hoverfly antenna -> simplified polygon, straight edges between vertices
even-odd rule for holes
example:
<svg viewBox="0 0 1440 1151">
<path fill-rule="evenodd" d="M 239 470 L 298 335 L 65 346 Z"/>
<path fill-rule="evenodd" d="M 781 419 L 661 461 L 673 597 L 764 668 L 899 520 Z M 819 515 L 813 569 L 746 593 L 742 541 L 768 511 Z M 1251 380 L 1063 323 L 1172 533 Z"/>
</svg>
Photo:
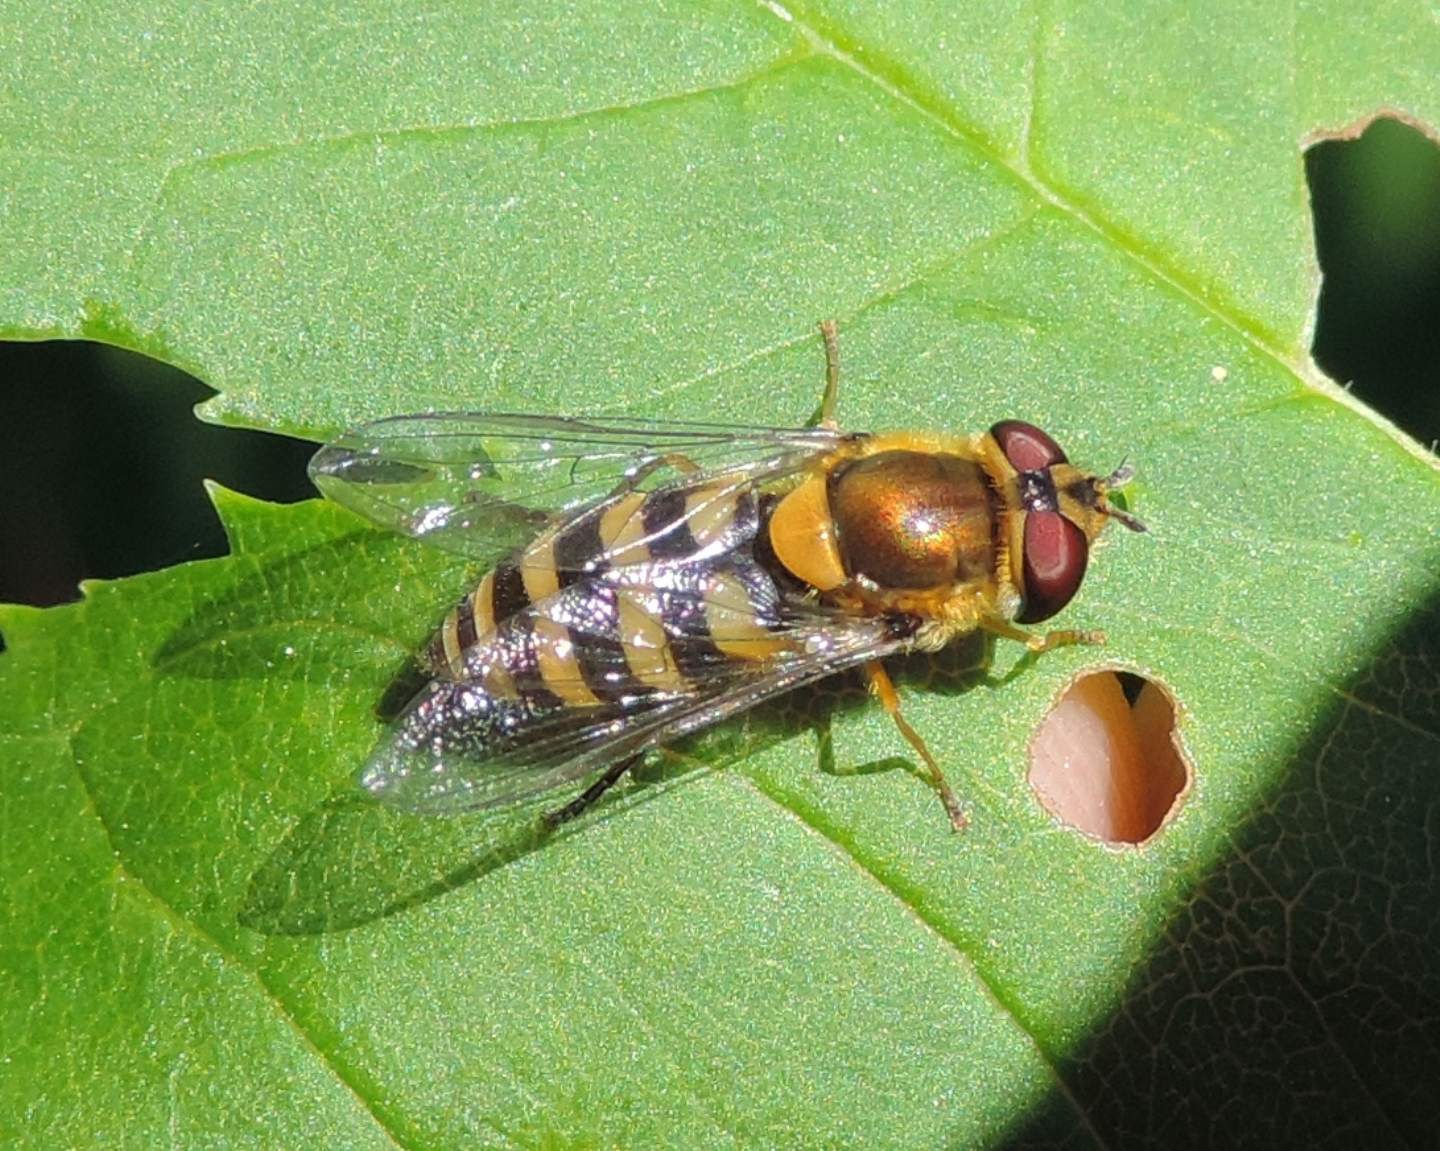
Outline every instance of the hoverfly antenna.
<svg viewBox="0 0 1440 1151">
<path fill-rule="evenodd" d="M 1130 482 L 1136 474 L 1136 470 L 1133 465 L 1128 464 L 1127 459 L 1123 456 L 1121 462 L 1104 482 L 1104 486 L 1108 491 L 1121 488 Z"/>
<path fill-rule="evenodd" d="M 1136 470 L 1123 456 L 1121 462 L 1107 478 L 1098 482 L 1097 487 L 1101 493 L 1107 493 L 1123 487 L 1131 481 L 1136 474 Z M 1103 505 L 1107 514 L 1119 521 L 1130 530 L 1136 532 L 1147 532 L 1148 528 L 1143 522 L 1129 512 L 1111 505 L 1107 499 Z"/>
</svg>

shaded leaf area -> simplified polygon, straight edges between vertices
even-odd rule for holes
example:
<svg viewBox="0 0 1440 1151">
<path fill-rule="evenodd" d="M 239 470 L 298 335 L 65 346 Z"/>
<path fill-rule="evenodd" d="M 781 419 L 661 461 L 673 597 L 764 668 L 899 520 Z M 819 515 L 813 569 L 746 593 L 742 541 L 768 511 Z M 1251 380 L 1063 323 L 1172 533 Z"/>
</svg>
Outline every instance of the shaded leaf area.
<svg viewBox="0 0 1440 1151">
<path fill-rule="evenodd" d="M 1274 784 L 1228 837 L 1227 852 L 1167 924 L 1114 1015 L 1062 1063 L 1069 1090 L 1052 1096 L 1012 1138 L 1018 1146 L 1067 1146 L 1077 1098 L 1106 1146 L 1273 1147 L 1428 1146 L 1439 1117 L 1431 1085 L 1440 1043 L 1440 980 L 1435 963 L 1440 882 L 1433 867 L 1434 813 L 1440 805 L 1440 743 L 1434 736 L 1440 700 L 1440 592 L 1409 619 L 1295 748 Z M 1384 701 L 1382 712 L 1361 699 Z"/>
<path fill-rule="evenodd" d="M 368 10 L 236 15 L 149 6 L 60 23 L 37 8 L 5 70 L 0 241 L 0 323 L 7 334 L 93 335 L 169 357 L 221 389 L 211 414 L 301 432 L 426 406 L 610 410 L 792 424 L 813 409 L 821 378 L 817 319 L 841 318 L 844 422 L 972 429 L 1014 415 L 1050 429 L 1078 463 L 1103 471 L 1128 452 L 1142 477 L 1129 491 L 1152 536 L 1107 540 L 1063 626 L 1106 628 L 1111 646 L 1023 661 L 1003 648 L 986 675 L 907 683 L 907 709 L 968 801 L 973 828 L 959 838 L 909 771 L 868 769 L 904 754 L 890 723 L 855 700 L 827 710 L 832 756 L 808 723 L 753 716 L 543 844 L 528 812 L 420 825 L 356 803 L 352 775 L 380 731 L 374 706 L 473 570 L 312 503 L 282 510 L 218 493 L 233 555 L 89 590 L 85 602 L 47 613 L 5 608 L 0 720 L 0 1019 L 12 1073 L 0 1078 L 0 1135 L 47 1144 L 399 1145 L 969 1146 L 1011 1139 L 1113 1147 L 1157 1136 L 1236 1138 L 1274 1118 L 1302 1136 L 1343 1112 L 1412 1139 L 1434 1122 L 1426 1100 L 1370 1071 L 1408 1059 L 1415 1082 L 1434 1078 L 1433 937 L 1414 917 L 1429 897 L 1437 688 L 1432 611 L 1440 552 L 1435 466 L 1311 375 L 1300 343 L 1316 282 L 1304 221 L 1300 137 L 1391 102 L 1434 114 L 1433 21 L 1400 5 L 1364 17 L 1301 7 L 1285 19 L 1220 7 L 1148 22 L 1131 6 L 999 7 L 943 20 L 923 8 L 577 5 L 551 20 Z M 1177 820 L 1146 850 L 1112 852 L 1052 824 L 1024 785 L 1026 740 L 1070 675 L 1108 661 L 1163 680 L 1178 699 L 1198 778 Z"/>
</svg>

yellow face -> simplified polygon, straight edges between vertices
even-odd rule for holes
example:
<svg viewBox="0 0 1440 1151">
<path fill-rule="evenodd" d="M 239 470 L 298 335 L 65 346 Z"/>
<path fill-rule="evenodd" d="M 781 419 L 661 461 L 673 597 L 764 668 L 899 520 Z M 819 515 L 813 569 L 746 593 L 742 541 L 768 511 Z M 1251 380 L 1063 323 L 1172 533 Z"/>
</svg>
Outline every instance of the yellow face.
<svg viewBox="0 0 1440 1151">
<path fill-rule="evenodd" d="M 1059 512 L 1082 529 L 1090 543 L 1097 538 L 1111 517 L 1129 520 L 1133 530 L 1144 530 L 1143 526 L 1135 528 L 1136 521 L 1111 506 L 1107 494 L 1112 485 L 1111 481 L 1080 470 L 1067 463 L 1054 466 L 1049 470 L 1056 489 Z"/>
</svg>

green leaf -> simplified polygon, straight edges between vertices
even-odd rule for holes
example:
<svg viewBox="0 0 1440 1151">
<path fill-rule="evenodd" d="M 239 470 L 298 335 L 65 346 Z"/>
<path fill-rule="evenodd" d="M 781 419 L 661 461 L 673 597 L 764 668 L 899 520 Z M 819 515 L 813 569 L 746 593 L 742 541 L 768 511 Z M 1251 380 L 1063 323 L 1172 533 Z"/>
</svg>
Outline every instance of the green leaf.
<svg viewBox="0 0 1440 1151">
<path fill-rule="evenodd" d="M 798 424 L 815 406 L 822 369 L 816 321 L 841 320 L 845 423 L 974 429 L 1011 414 L 1046 425 L 1079 463 L 1102 470 L 1127 453 L 1142 473 L 1132 501 L 1153 534 L 1108 541 L 1063 626 L 1106 628 L 1109 649 L 1057 651 L 995 685 L 902 683 L 908 711 L 969 803 L 972 829 L 953 835 L 932 795 L 905 772 L 821 773 L 814 731 L 781 715 L 753 717 L 688 750 L 686 763 L 545 844 L 492 820 L 407 820 L 355 805 L 352 773 L 380 731 L 374 703 L 472 569 L 317 503 L 279 509 L 217 492 L 233 555 L 88 589 L 80 605 L 3 611 L 0 671 L 0 1135 L 28 1146 L 971 1146 L 1007 1140 L 1068 1145 L 1427 1142 L 1436 1122 L 1437 886 L 1431 862 L 1440 760 L 1440 492 L 1434 459 L 1316 374 L 1305 352 L 1317 280 L 1305 207 L 1302 143 L 1386 107 L 1440 121 L 1437 27 L 1420 8 L 993 6 L 959 17 L 935 5 L 590 5 L 539 15 L 321 5 L 218 11 L 152 4 L 72 13 L 26 4 L 0 70 L 0 335 L 102 337 L 185 366 L 217 389 L 212 418 L 320 434 L 369 416 L 430 407 L 589 409 Z M 1027 738 L 1069 676 L 1106 661 L 1159 677 L 1177 696 L 1197 777 L 1178 817 L 1146 848 L 1114 852 L 1050 822 L 1024 781 Z M 887 718 L 855 698 L 832 715 L 839 758 L 861 763 L 905 752 Z"/>
</svg>

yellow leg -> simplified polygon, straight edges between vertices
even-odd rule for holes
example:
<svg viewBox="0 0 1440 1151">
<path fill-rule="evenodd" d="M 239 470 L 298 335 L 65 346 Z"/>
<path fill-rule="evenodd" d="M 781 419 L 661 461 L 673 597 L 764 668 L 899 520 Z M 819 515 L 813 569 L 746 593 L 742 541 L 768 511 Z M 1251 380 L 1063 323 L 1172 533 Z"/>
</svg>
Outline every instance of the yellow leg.
<svg viewBox="0 0 1440 1151">
<path fill-rule="evenodd" d="M 939 765 L 920 736 L 901 715 L 899 696 L 885 668 L 877 661 L 871 661 L 864 666 L 871 688 L 906 740 L 920 756 L 927 770 L 928 781 L 935 789 L 956 831 L 964 830 L 968 821 L 958 800 L 945 778 Z"/>
<path fill-rule="evenodd" d="M 610 494 L 614 498 L 633 490 L 645 479 L 663 467 L 672 467 L 683 475 L 694 475 L 700 471 L 702 467 L 681 453 L 667 453 L 649 460 L 637 467 L 635 474 L 627 477 L 617 484 Z"/>
<path fill-rule="evenodd" d="M 836 411 L 838 404 L 839 368 L 838 335 L 837 323 L 833 320 L 827 320 L 820 324 L 826 354 L 826 385 L 820 411 L 820 427 L 830 430 L 837 429 Z"/>
<path fill-rule="evenodd" d="M 679 453 L 667 453 L 648 463 L 643 471 L 648 474 L 662 466 L 669 466 L 686 475 L 693 475 L 702 470 L 700 466 L 688 457 Z"/>
<path fill-rule="evenodd" d="M 1023 643 L 1032 652 L 1037 654 L 1063 647 L 1079 645 L 1104 645 L 1106 641 L 1105 633 L 1097 630 L 1060 630 L 1048 632 L 1041 636 L 1026 631 L 1003 619 L 993 617 L 980 620 L 980 626 L 993 634 Z"/>
</svg>

